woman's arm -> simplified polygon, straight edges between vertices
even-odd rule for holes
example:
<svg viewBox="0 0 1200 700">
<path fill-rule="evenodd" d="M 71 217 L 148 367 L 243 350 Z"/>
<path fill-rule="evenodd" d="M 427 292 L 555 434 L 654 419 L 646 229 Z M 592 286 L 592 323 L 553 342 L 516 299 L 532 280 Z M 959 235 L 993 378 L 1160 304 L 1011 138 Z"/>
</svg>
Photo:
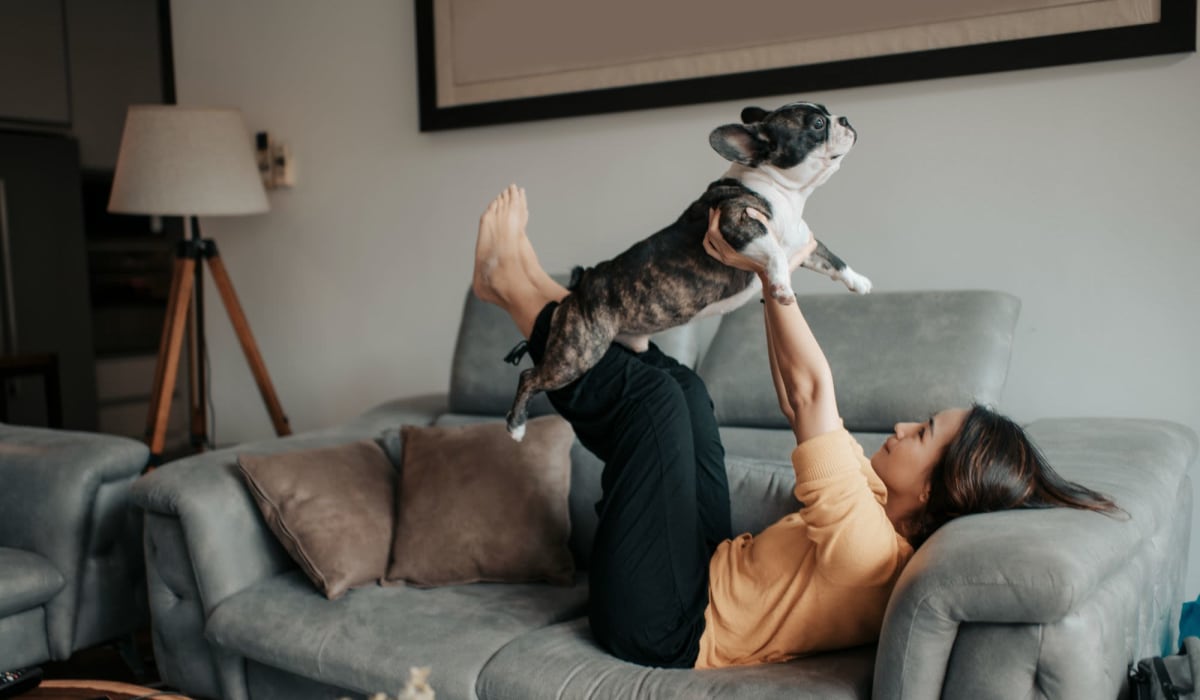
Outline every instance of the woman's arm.
<svg viewBox="0 0 1200 700">
<path fill-rule="evenodd" d="M 841 428 L 841 420 L 838 413 L 831 369 L 797 303 L 781 304 L 769 295 L 764 295 L 764 310 L 769 358 L 782 412 L 789 421 L 798 442 Z M 757 273 L 767 289 L 766 271 L 761 264 L 738 253 L 729 246 L 719 231 L 719 213 L 710 218 L 710 227 L 705 239 L 706 250 L 723 263 Z M 766 226 L 770 236 L 770 224 L 755 209 L 748 212 Z M 811 247 L 793 260 L 800 261 L 811 252 Z"/>
<path fill-rule="evenodd" d="M 789 418 L 798 443 L 842 427 L 837 407 L 832 372 L 797 303 L 783 305 L 767 294 L 765 301 L 766 324 L 769 328 L 768 341 L 780 377 L 779 382 L 785 387 L 787 404 L 792 411 Z"/>
<path fill-rule="evenodd" d="M 771 337 L 771 327 L 764 312 L 764 321 L 767 344 L 767 352 L 774 386 L 781 411 L 787 420 L 790 427 L 794 422 L 794 414 L 787 399 L 787 392 L 779 370 Z"/>
</svg>

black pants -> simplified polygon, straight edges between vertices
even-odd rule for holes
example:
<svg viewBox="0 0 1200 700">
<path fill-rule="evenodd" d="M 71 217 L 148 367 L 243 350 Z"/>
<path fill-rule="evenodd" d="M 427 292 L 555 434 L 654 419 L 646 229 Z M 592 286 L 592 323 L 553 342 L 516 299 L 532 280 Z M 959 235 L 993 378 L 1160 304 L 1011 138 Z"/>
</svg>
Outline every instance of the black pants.
<svg viewBox="0 0 1200 700">
<path fill-rule="evenodd" d="M 711 400 L 701 379 L 690 369 L 664 354 L 653 343 L 647 352 L 635 353 L 614 343 L 598 363 L 573 384 L 548 394 L 553 405 L 572 425 L 580 442 L 604 462 L 601 501 L 596 505 L 599 521 L 591 557 L 589 619 L 596 639 L 619 658 L 645 665 L 691 668 L 697 658 L 708 598 L 708 563 L 715 546 L 731 536 L 729 493 L 721 444 Z M 556 302 L 549 303 L 538 316 L 527 345 L 534 361 L 540 363 Z"/>
</svg>

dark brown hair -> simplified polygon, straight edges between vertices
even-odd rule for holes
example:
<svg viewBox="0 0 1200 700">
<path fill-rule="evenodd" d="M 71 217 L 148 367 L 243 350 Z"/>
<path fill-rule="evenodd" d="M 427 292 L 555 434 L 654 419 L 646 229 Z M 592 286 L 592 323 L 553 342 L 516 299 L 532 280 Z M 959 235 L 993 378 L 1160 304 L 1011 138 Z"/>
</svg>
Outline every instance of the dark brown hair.
<svg viewBox="0 0 1200 700">
<path fill-rule="evenodd" d="M 943 524 L 962 515 L 1013 509 L 1067 507 L 1109 513 L 1121 511 L 1109 497 L 1063 478 L 1050 466 L 1041 452 L 1020 426 L 1010 419 L 982 405 L 976 404 L 971 407 L 958 434 L 948 445 L 942 458 L 932 471 L 929 498 L 923 511 L 914 518 L 909 539 L 914 547 L 918 546 Z"/>
</svg>

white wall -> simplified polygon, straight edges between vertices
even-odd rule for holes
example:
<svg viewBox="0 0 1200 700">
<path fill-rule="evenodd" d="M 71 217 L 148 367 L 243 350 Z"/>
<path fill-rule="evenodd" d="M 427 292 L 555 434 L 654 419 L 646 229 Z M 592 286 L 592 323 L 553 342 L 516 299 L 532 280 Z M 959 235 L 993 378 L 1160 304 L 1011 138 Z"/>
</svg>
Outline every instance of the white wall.
<svg viewBox="0 0 1200 700">
<path fill-rule="evenodd" d="M 290 142 L 300 167 L 297 188 L 271 193 L 272 213 L 252 218 L 207 220 L 204 232 L 218 240 L 280 395 L 297 431 L 331 425 L 390 397 L 445 389 L 459 311 L 469 281 L 477 216 L 491 196 L 512 180 L 526 186 L 531 202 L 530 234 L 546 267 L 555 272 L 608 257 L 672 220 L 725 166 L 706 144 L 711 127 L 736 120 L 743 101 L 429 134 L 419 133 L 412 5 L 394 0 L 357 0 L 354 4 L 307 0 L 174 0 L 172 7 L 179 103 L 232 105 L 243 109 L 251 129 L 267 129 Z M 883 290 L 989 288 L 1016 293 L 1024 302 L 1003 409 L 1022 421 L 1057 415 L 1112 415 L 1174 419 L 1200 431 L 1200 323 L 1197 319 L 1200 248 L 1200 57 L 1190 54 L 758 99 L 767 108 L 797 97 L 818 100 L 852 119 L 861 139 L 839 174 L 809 201 L 808 221 L 820 236 Z M 209 326 L 217 436 L 222 444 L 268 437 L 271 424 L 210 284 Z M 1188 596 L 1200 594 L 1200 537 L 1193 537 Z M 838 290 L 821 277 L 798 275 L 800 292 Z"/>
</svg>

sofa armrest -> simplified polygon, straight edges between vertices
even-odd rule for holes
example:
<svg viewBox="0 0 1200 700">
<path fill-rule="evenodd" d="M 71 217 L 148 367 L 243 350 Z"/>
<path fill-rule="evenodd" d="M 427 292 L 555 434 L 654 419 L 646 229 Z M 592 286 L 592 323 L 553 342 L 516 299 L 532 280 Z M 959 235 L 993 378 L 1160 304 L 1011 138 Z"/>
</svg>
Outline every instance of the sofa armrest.
<svg viewBox="0 0 1200 700">
<path fill-rule="evenodd" d="M 332 428 L 236 446 L 177 460 L 146 474 L 133 485 L 134 501 L 148 512 L 179 520 L 187 553 L 177 561 L 191 561 L 197 592 L 205 615 L 227 597 L 255 583 L 295 566 L 267 527 L 238 470 L 237 456 L 245 453 L 265 454 L 339 444 L 360 439 L 378 437 L 384 429 L 403 423 L 428 424 L 445 409 L 445 396 L 427 395 L 385 403 L 344 424 Z M 153 527 L 153 521 L 147 520 L 147 527 Z"/>
<path fill-rule="evenodd" d="M 110 435 L 0 424 L 0 545 L 39 553 L 55 565 L 67 583 L 46 605 L 47 633 L 53 658 L 67 658 L 74 647 L 81 581 L 84 577 L 90 541 L 101 534 L 93 531 L 97 527 L 125 523 L 123 489 L 143 470 L 149 459 L 148 447 L 134 440 Z"/>
<path fill-rule="evenodd" d="M 1035 422 L 1028 430 L 1052 464 L 1063 476 L 1110 495 L 1125 512 L 1112 516 L 1064 508 L 1002 512 L 963 517 L 944 526 L 917 551 L 897 582 L 886 613 L 877 656 L 874 690 L 876 698 L 939 697 L 961 623 L 1052 624 L 1075 612 L 1104 582 L 1134 557 L 1140 546 L 1180 517 L 1164 505 L 1173 503 L 1197 454 L 1196 435 L 1183 426 L 1162 421 L 1107 419 L 1066 419 Z"/>
</svg>

